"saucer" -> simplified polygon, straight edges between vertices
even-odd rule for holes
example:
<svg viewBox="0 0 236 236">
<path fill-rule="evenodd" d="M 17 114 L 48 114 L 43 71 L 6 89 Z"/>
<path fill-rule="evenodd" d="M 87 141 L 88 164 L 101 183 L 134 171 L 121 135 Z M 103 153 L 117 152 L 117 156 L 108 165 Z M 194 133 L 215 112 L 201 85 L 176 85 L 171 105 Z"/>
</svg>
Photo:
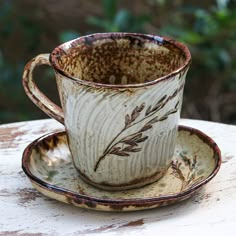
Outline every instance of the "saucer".
<svg viewBox="0 0 236 236">
<path fill-rule="evenodd" d="M 219 148 L 212 139 L 200 131 L 189 127 L 179 126 L 179 128 L 175 152 L 171 165 L 165 175 L 158 181 L 140 188 L 123 191 L 107 191 L 98 189 L 84 182 L 79 176 L 72 163 L 66 135 L 65 131 L 46 135 L 32 142 L 24 151 L 22 161 L 22 167 L 34 187 L 40 192 L 48 197 L 70 204 L 80 207 L 104 211 L 128 211 L 148 209 L 172 204 L 187 199 L 213 178 L 219 170 L 221 163 L 221 156 Z"/>
</svg>

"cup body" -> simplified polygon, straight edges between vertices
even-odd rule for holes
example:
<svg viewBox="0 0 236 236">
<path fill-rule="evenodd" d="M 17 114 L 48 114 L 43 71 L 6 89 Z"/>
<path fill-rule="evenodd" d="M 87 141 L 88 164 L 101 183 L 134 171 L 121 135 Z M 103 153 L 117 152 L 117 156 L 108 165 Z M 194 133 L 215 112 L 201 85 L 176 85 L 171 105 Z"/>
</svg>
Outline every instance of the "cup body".
<svg viewBox="0 0 236 236">
<path fill-rule="evenodd" d="M 74 165 L 82 179 L 97 187 L 109 190 L 124 190 L 142 186 L 155 181 L 164 175 L 171 162 L 175 147 L 175 143 L 182 102 L 185 78 L 190 62 L 190 55 L 188 50 L 184 45 L 158 36 L 126 33 L 106 33 L 86 36 L 64 44 L 54 49 L 50 56 L 50 63 L 54 69 L 64 117 L 64 122 L 67 133 L 69 146 L 72 156 Z"/>
</svg>

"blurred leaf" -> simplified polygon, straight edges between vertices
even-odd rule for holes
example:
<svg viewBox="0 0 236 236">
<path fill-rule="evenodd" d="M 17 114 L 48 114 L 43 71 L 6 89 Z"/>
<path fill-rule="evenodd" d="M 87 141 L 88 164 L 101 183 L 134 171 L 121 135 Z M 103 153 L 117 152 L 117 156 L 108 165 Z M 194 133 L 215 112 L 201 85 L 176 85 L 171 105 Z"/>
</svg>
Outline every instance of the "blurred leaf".
<svg viewBox="0 0 236 236">
<path fill-rule="evenodd" d="M 106 25 L 106 21 L 97 17 L 92 16 L 88 16 L 86 20 L 88 24 L 95 26 L 99 28 L 104 28 L 108 27 Z"/>
<path fill-rule="evenodd" d="M 118 27 L 116 28 L 120 30 L 118 31 L 125 31 L 128 25 L 129 26 L 130 24 L 132 19 L 131 18 L 130 12 L 129 11 L 125 9 L 121 9 L 121 11 L 120 9 L 115 17 L 114 22 L 114 24 Z"/>
<path fill-rule="evenodd" d="M 223 22 L 228 20 L 229 15 L 229 11 L 227 10 L 218 10 L 217 12 L 216 10 L 216 15 L 215 15 L 217 19 L 215 20 L 223 21 Z"/>
<path fill-rule="evenodd" d="M 236 39 L 236 0 L 223 0 L 209 1 L 202 3 L 195 1 L 181 1 L 151 0 L 127 3 L 123 1 L 113 0 L 102 0 L 94 3 L 96 8 L 99 4 L 102 8 L 97 16 L 87 16 L 86 12 L 82 13 L 85 20 L 88 24 L 88 28 L 84 29 L 83 34 L 98 32 L 115 32 L 119 31 L 132 32 L 155 33 L 171 37 L 186 43 L 191 51 L 193 62 L 189 71 L 188 78 L 188 87 L 194 86 L 194 89 L 187 89 L 185 95 L 187 99 L 186 105 L 191 108 L 191 99 L 198 111 L 203 116 L 196 118 L 211 119 L 206 115 L 209 108 L 210 90 L 214 91 L 214 104 L 217 104 L 217 94 L 226 93 L 229 91 L 236 94 L 236 49 L 235 45 Z M 0 97 L 2 101 L 0 116 L 0 122 L 3 120 L 14 120 L 38 118 L 40 113 L 29 111 L 26 97 L 22 89 L 21 80 L 23 67 L 25 63 L 24 58 L 33 56 L 41 51 L 40 47 L 60 42 L 62 43 L 81 36 L 76 29 L 66 30 L 58 33 L 57 42 L 51 35 L 55 34 L 53 29 L 50 36 L 41 21 L 45 15 L 40 8 L 34 10 L 32 7 L 35 1 L 0 0 L 0 43 L 1 47 L 0 52 Z M 143 8 L 139 13 L 132 11 L 132 4 L 140 4 L 139 7 L 145 6 L 145 11 L 149 10 L 145 16 Z M 43 74 L 44 79 L 39 81 L 47 80 L 48 77 L 53 77 L 53 71 L 48 66 Z M 16 42 L 15 47 L 17 52 L 9 52 L 8 45 L 12 43 Z M 224 122 L 235 121 L 236 114 L 224 120 Z M 33 11 L 28 14 L 27 10 L 18 6 L 28 6 Z M 19 51 L 27 54 L 11 56 Z M 219 83 L 219 87 L 215 90 L 214 85 Z M 122 3 L 123 9 L 119 9 L 119 3 Z M 91 8 L 91 3 L 87 5 Z M 193 93 L 195 89 L 198 93 Z M 22 49 L 19 49 L 19 44 Z"/>
<path fill-rule="evenodd" d="M 0 70 L 1 68 L 4 64 L 4 61 L 2 51 L 0 49 Z"/>
<path fill-rule="evenodd" d="M 11 34 L 15 27 L 16 23 L 11 19 L 12 17 L 12 1 L 9 1 L 5 0 L 0 8 L 0 34 L 1 38 L 5 39 L 6 38 Z"/>
<path fill-rule="evenodd" d="M 12 2 L 11 0 L 4 0 L 6 1 L 1 1 L 3 2 L 0 9 L 0 19 L 3 20 L 10 16 L 11 10 L 12 12 L 12 5 L 13 7 Z"/>
<path fill-rule="evenodd" d="M 70 31 L 64 31 L 59 34 L 59 39 L 61 43 L 63 43 L 74 39 L 80 36 L 78 32 L 72 30 Z"/>
<path fill-rule="evenodd" d="M 227 65 L 231 63 L 231 58 L 228 52 L 228 51 L 223 48 L 222 48 L 218 50 L 218 57 L 221 62 L 223 65 Z"/>
<path fill-rule="evenodd" d="M 227 8 L 229 1 L 230 0 L 216 0 L 216 1 L 218 8 L 218 9 L 223 10 Z"/>
<path fill-rule="evenodd" d="M 196 12 L 197 11 L 202 9 L 197 6 L 193 5 L 187 5 L 187 4 L 182 6 L 177 10 L 179 10 L 178 13 L 181 14 L 189 14 L 194 15 Z"/>
<path fill-rule="evenodd" d="M 116 16 L 117 4 L 117 0 L 102 0 L 102 4 L 105 17 L 105 18 L 111 22 L 112 22 L 112 19 L 113 21 L 115 14 Z"/>
<path fill-rule="evenodd" d="M 112 32 L 116 31 L 116 27 L 111 23 L 106 20 L 98 18 L 98 17 L 89 16 L 88 18 L 87 16 L 87 23 L 96 27 L 102 30 L 103 31 L 108 32 Z"/>
<path fill-rule="evenodd" d="M 202 43 L 204 40 L 204 38 L 199 34 L 195 32 L 187 31 L 188 32 L 183 32 L 179 38 L 180 40 L 189 44 L 193 44 L 193 45 Z"/>
<path fill-rule="evenodd" d="M 166 0 L 155 0 L 158 5 L 163 6 L 166 4 Z"/>
</svg>

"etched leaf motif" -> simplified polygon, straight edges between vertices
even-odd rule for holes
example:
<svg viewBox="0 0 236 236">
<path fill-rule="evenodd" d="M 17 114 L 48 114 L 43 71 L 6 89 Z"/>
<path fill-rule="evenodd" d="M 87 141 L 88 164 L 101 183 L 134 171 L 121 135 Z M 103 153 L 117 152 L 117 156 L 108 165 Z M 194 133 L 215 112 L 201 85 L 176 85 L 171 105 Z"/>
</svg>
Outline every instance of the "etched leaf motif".
<svg viewBox="0 0 236 236">
<path fill-rule="evenodd" d="M 125 147 L 122 151 L 130 152 L 133 148 L 133 146 L 129 146 Z"/>
<path fill-rule="evenodd" d="M 197 157 L 198 156 L 194 155 L 192 165 L 191 163 L 191 168 L 194 169 L 196 165 L 197 161 Z"/>
<path fill-rule="evenodd" d="M 130 156 L 130 154 L 122 151 L 116 151 L 118 152 L 114 153 L 115 155 L 122 156 Z"/>
<path fill-rule="evenodd" d="M 158 110 L 162 109 L 165 104 L 159 103 L 161 104 L 157 104 L 157 105 L 153 107 L 152 112 L 158 111 Z"/>
<path fill-rule="evenodd" d="M 167 116 L 171 114 L 173 114 L 177 112 L 177 109 L 173 109 L 169 111 L 166 113 Z"/>
<path fill-rule="evenodd" d="M 152 124 L 153 124 L 159 121 L 158 118 L 159 117 L 156 117 L 152 119 L 147 123 Z"/>
<path fill-rule="evenodd" d="M 173 175 L 178 178 L 182 181 L 185 181 L 185 178 L 181 170 L 180 171 L 181 162 L 176 161 L 176 162 L 173 161 L 172 163 Z"/>
<path fill-rule="evenodd" d="M 117 155 L 120 156 L 129 156 L 129 154 L 125 152 L 124 151 L 123 149 L 122 151 L 120 147 L 116 147 L 112 149 L 110 153 L 111 154 Z"/>
<path fill-rule="evenodd" d="M 145 115 L 145 116 L 149 115 L 152 111 L 152 106 L 150 105 L 147 109 Z"/>
<path fill-rule="evenodd" d="M 167 95 L 164 95 L 157 103 L 157 104 L 163 102 L 167 97 Z"/>
<path fill-rule="evenodd" d="M 137 146 L 138 145 L 135 141 L 131 140 L 126 140 L 122 141 L 123 143 L 133 146 Z"/>
<path fill-rule="evenodd" d="M 179 102 L 178 100 L 175 106 L 175 109 L 178 109 L 179 103 Z"/>
<path fill-rule="evenodd" d="M 122 151 L 131 152 L 137 152 L 141 151 L 141 148 L 133 148 L 133 146 L 129 146 L 125 147 Z"/>
<path fill-rule="evenodd" d="M 144 109 L 145 105 L 145 103 L 143 103 L 139 106 L 136 106 L 131 115 L 131 122 L 135 121 L 140 115 L 141 111 Z"/>
<path fill-rule="evenodd" d="M 136 143 L 140 143 L 143 142 L 148 139 L 148 136 L 146 136 L 142 138 L 136 140 Z"/>
<path fill-rule="evenodd" d="M 153 107 L 152 112 L 155 111 L 159 110 L 160 109 L 165 105 L 164 102 L 164 101 L 167 97 L 167 95 L 165 95 L 156 103 L 157 104 Z"/>
<path fill-rule="evenodd" d="M 165 95 L 160 98 L 153 107 L 149 105 L 142 116 L 141 115 L 145 107 L 145 103 L 135 107 L 131 114 L 125 114 L 125 124 L 123 128 L 110 142 L 106 148 L 103 153 L 98 159 L 94 168 L 94 171 L 96 171 L 100 163 L 108 154 L 112 154 L 120 156 L 130 156 L 130 153 L 140 152 L 143 149 L 139 145 L 147 140 L 149 136 L 143 136 L 143 133 L 153 128 L 153 124 L 163 121 L 169 118 L 167 117 L 172 114 L 177 112 L 179 101 L 176 103 L 175 108 L 168 111 L 163 115 L 157 115 L 157 112 L 161 110 L 167 103 L 177 95 L 177 93 L 181 91 L 184 85 L 182 85 L 176 90 L 175 90 L 173 94 L 169 96 Z M 122 134 L 123 132 L 132 127 L 136 125 L 146 120 L 148 121 L 143 125 L 141 129 L 136 129 L 137 131 L 125 137 L 118 139 Z M 177 165 L 175 171 L 176 175 L 178 171 Z"/>
<path fill-rule="evenodd" d="M 172 162 L 171 166 L 172 170 L 172 174 L 182 182 L 181 189 L 181 191 L 185 189 L 187 186 L 192 185 L 193 181 L 196 183 L 202 179 L 202 176 L 198 177 L 196 174 L 195 170 L 195 166 L 197 161 L 195 155 L 193 158 L 189 157 L 182 152 L 179 154 L 181 158 Z M 189 171 L 182 172 L 181 167 L 182 164 L 188 167 L 189 169 Z"/>
<path fill-rule="evenodd" d="M 144 109 L 145 105 L 145 103 L 142 103 L 138 108 L 138 110 L 136 111 L 140 112 Z"/>
<path fill-rule="evenodd" d="M 175 97 L 177 95 L 178 91 L 178 89 L 176 89 L 172 96 Z"/>
<path fill-rule="evenodd" d="M 159 119 L 159 121 L 163 121 L 167 119 L 169 117 L 167 116 L 163 116 L 163 117 Z"/>
<path fill-rule="evenodd" d="M 152 125 L 148 123 L 142 127 L 139 132 L 143 132 L 152 128 Z"/>
<path fill-rule="evenodd" d="M 128 114 L 126 114 L 125 119 L 125 126 L 128 126 L 131 122 L 131 120 Z"/>
<path fill-rule="evenodd" d="M 135 121 L 137 117 L 141 114 L 137 111 L 137 109 L 134 110 L 134 111 L 132 112 L 132 114 L 131 114 L 131 121 L 133 122 L 133 121 Z M 137 108 L 137 107 L 136 107 Z"/>
<path fill-rule="evenodd" d="M 137 152 L 141 151 L 141 148 L 134 148 L 129 151 L 133 152 Z"/>
<path fill-rule="evenodd" d="M 188 157 L 181 152 L 180 155 L 182 158 L 185 164 L 191 166 L 191 162 L 189 158 L 186 158 Z"/>
<path fill-rule="evenodd" d="M 132 140 L 136 141 L 136 140 L 141 138 L 142 136 L 142 134 L 141 133 L 137 133 L 136 135 L 132 137 Z"/>
<path fill-rule="evenodd" d="M 122 148 L 118 147 L 113 147 L 110 152 L 110 154 L 114 154 Z"/>
</svg>

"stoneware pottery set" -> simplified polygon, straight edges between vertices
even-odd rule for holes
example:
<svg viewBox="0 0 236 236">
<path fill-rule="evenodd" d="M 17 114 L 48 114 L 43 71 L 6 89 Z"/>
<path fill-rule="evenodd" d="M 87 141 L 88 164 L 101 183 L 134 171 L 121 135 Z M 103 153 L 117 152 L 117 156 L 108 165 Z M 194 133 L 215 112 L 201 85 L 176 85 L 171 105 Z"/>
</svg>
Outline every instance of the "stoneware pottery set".
<svg viewBox="0 0 236 236">
<path fill-rule="evenodd" d="M 208 182 L 216 175 L 220 167 L 221 159 L 220 150 L 210 137 L 198 130 L 188 127 L 178 125 L 180 114 L 186 74 L 189 68 L 191 60 L 190 52 L 186 46 L 174 40 L 158 36 L 133 33 L 99 33 L 78 38 L 60 45 L 49 54 L 40 54 L 29 62 L 25 67 L 23 74 L 23 85 L 26 93 L 33 102 L 44 112 L 64 125 L 65 131 L 48 134 L 32 142 L 24 151 L 22 161 L 23 170 L 37 190 L 48 197 L 83 208 L 106 211 L 129 211 L 153 208 L 170 204 L 186 199 Z M 33 72 L 35 67 L 44 64 L 51 66 L 55 73 L 56 81 L 61 103 L 61 108 L 55 104 L 39 90 L 33 79 Z"/>
</svg>

